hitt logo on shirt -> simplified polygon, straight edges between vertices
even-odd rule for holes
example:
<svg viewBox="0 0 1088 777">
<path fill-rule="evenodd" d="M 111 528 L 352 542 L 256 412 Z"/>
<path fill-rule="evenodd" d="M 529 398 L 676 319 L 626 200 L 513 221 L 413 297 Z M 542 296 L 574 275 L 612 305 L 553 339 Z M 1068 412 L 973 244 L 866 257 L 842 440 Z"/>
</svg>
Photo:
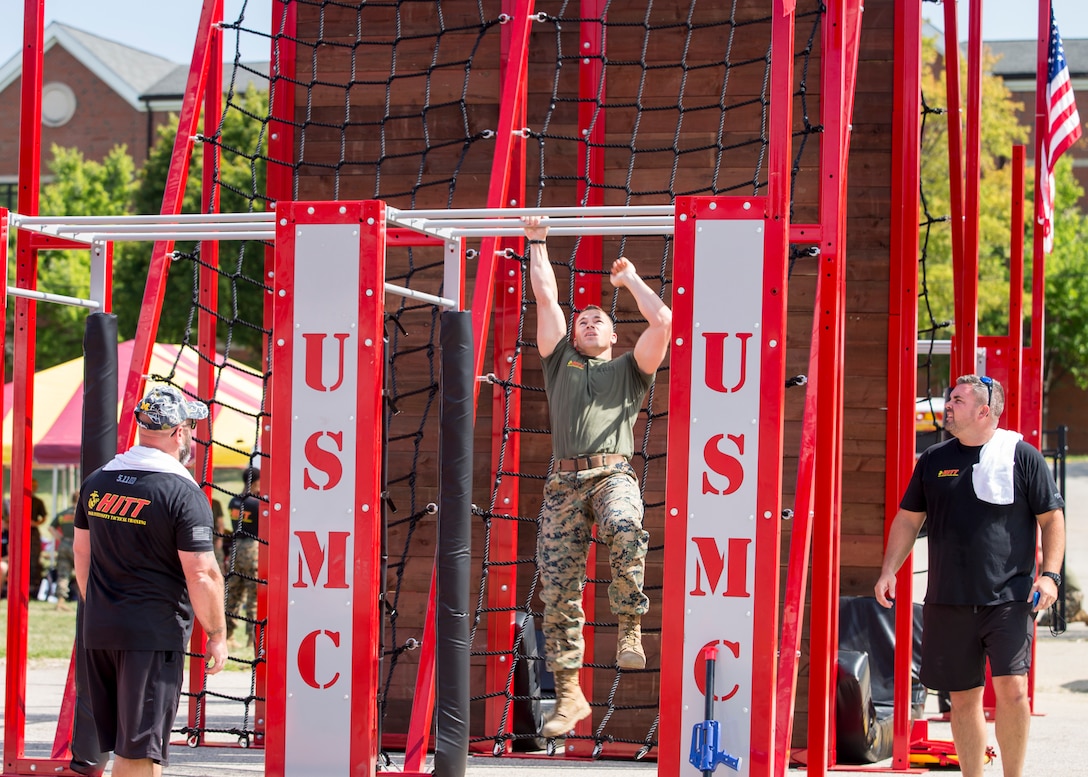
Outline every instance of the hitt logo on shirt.
<svg viewBox="0 0 1088 777">
<path fill-rule="evenodd" d="M 88 496 L 87 505 L 89 515 L 114 521 L 146 525 L 146 520 L 138 518 L 144 508 L 150 504 L 150 500 L 116 494 L 109 492 L 101 495 L 95 490 Z"/>
</svg>

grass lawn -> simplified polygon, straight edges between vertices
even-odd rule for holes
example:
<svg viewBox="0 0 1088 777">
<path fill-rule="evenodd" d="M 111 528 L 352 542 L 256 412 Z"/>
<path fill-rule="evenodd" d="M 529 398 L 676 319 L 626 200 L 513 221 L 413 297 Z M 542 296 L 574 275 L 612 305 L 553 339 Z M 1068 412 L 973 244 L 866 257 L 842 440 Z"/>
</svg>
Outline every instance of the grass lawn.
<svg viewBox="0 0 1088 777">
<path fill-rule="evenodd" d="M 56 604 L 31 600 L 30 605 L 30 613 L 27 650 L 29 659 L 68 659 L 71 655 L 75 633 L 75 610 L 74 603 L 69 604 L 69 611 L 56 611 Z M 8 602 L 6 598 L 0 601 L 0 623 L 3 629 L 3 639 L 0 643 L 0 657 L 6 657 Z"/>
<path fill-rule="evenodd" d="M 69 611 L 56 611 L 56 604 L 31 600 L 27 651 L 29 660 L 48 659 L 70 659 L 75 633 L 75 603 L 69 603 Z M 0 638 L 0 658 L 6 658 L 8 610 L 8 599 L 0 600 L 0 627 L 2 631 Z M 230 656 L 247 661 L 253 661 L 254 649 L 243 644 L 230 650 Z M 250 666 L 240 661 L 228 661 L 225 670 L 230 671 L 250 671 Z M 236 636 L 244 640 L 244 634 L 240 625 L 236 630 Z"/>
</svg>

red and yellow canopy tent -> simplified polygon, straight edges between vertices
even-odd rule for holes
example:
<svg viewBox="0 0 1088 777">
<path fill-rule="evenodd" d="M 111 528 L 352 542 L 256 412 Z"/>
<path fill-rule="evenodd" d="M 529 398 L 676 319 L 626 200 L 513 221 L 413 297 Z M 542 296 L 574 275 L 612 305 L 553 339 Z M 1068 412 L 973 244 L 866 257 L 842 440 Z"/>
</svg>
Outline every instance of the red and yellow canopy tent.
<svg viewBox="0 0 1088 777">
<path fill-rule="evenodd" d="M 82 357 L 36 372 L 34 384 L 33 457 L 36 463 L 45 466 L 79 465 L 82 429 L 84 361 Z M 236 361 L 219 356 L 216 361 L 217 384 L 214 399 L 209 404 L 211 410 L 213 463 L 217 467 L 244 467 L 250 464 L 258 440 L 263 381 L 254 370 Z M 164 378 L 192 396 L 197 396 L 197 372 L 199 357 L 194 350 L 177 345 L 155 344 L 147 375 Z M 9 466 L 11 458 L 13 419 L 13 383 L 4 385 L 3 448 L 3 465 Z M 133 348 L 133 340 L 118 344 L 118 396 L 122 397 Z"/>
</svg>

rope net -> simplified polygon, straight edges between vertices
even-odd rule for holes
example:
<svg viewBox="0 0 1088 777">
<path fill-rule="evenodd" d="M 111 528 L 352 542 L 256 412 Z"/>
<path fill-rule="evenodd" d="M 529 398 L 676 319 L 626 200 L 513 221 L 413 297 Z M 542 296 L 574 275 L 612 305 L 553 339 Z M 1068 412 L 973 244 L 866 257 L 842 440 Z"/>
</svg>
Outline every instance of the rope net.
<svg viewBox="0 0 1088 777">
<path fill-rule="evenodd" d="M 174 728 L 192 747 L 205 742 L 234 742 L 244 747 L 262 743 L 266 625 L 263 605 L 258 609 L 258 589 L 267 586 L 267 573 L 257 565 L 268 544 L 264 536 L 242 513 L 265 512 L 267 498 L 251 494 L 243 467 L 261 468 L 268 456 L 260 451 L 268 404 L 270 376 L 267 353 L 244 343 L 265 343 L 270 332 L 260 323 L 239 316 L 238 299 L 270 293 L 259 270 L 250 274 L 245 249 L 231 251 L 225 243 L 217 265 L 202 259 L 198 248 L 180 249 L 174 252 L 172 274 L 191 283 L 190 306 L 179 348 L 166 369 L 148 376 L 149 383 L 168 383 L 208 404 L 213 423 L 210 437 L 195 433 L 198 484 L 211 496 L 216 522 L 214 530 L 215 553 L 223 568 L 229 638 L 228 665 L 220 675 L 207 677 L 181 694 L 188 702 L 188 715 L 179 714 Z M 198 348 L 199 317 L 213 320 L 219 336 L 215 355 Z M 201 288 L 209 283 L 220 289 L 220 303 L 214 308 L 202 301 Z M 196 372 L 211 370 L 210 390 L 200 391 Z"/>
<path fill-rule="evenodd" d="M 292 0 L 298 28 L 258 32 L 242 13 L 224 26 L 228 36 L 266 36 L 275 51 L 294 45 L 297 69 L 275 61 L 268 70 L 236 58 L 227 76 L 225 123 L 200 139 L 223 156 L 215 178 L 225 200 L 234 197 L 235 210 L 264 210 L 272 199 L 263 184 L 275 169 L 289 168 L 293 199 L 381 199 L 398 208 L 483 207 L 493 171 L 505 18 L 498 2 L 398 0 L 368 3 Z M 601 17 L 582 18 L 577 3 L 537 2 L 530 43 L 525 140 L 526 204 L 539 206 L 668 204 L 681 195 L 766 194 L 771 47 L 769 10 L 750 3 L 690 0 L 684 3 L 604 4 Z M 552 467 L 543 383 L 534 341 L 535 305 L 527 287 L 526 257 L 513 255 L 499 263 L 492 337 L 506 341 L 477 411 L 473 563 L 478 565 L 472 638 L 473 748 L 494 753 L 550 747 L 536 733 L 553 694 L 542 656 L 535 547 L 543 481 Z M 391 296 L 386 303 L 385 526 L 383 556 L 387 564 L 380 709 L 387 747 L 401 742 L 410 717 L 434 556 L 437 491 L 438 310 L 429 305 Z M 583 683 L 594 708 L 590 733 L 567 737 L 568 752 L 644 757 L 656 748 L 668 363 L 649 393 L 635 430 L 635 458 L 651 538 L 645 588 L 652 607 L 642 626 L 649 662 L 646 671 L 621 671 L 614 665 L 616 622 L 607 603 L 608 553 L 597 551 L 585 591 L 592 683 Z M 609 291 L 607 267 L 626 254 L 661 298 L 671 297 L 671 237 L 554 237 L 548 241 L 564 310 L 572 317 L 589 302 L 605 306 L 617 324 L 620 351 L 631 348 L 644 325 L 630 296 Z M 195 252 L 179 257 L 192 265 L 193 304 L 183 342 L 195 342 L 198 311 L 216 319 L 221 353 L 244 352 L 252 375 L 268 387 L 267 329 L 259 312 L 266 294 L 263 245 L 223 246 L 219 261 L 203 263 Z M 255 628 L 255 655 L 231 658 L 250 673 L 248 694 L 218 692 L 218 674 L 192 695 L 195 702 L 231 701 L 237 708 L 230 720 L 212 720 L 198 703 L 181 731 L 193 739 L 224 731 L 243 743 L 260 742 L 264 627 L 261 609 L 232 611 L 230 616 Z M 824 8 L 817 0 L 798 2 L 793 191 L 812 191 L 816 167 L 807 79 Z M 387 281 L 430 294 L 442 293 L 442 249 L 393 247 L 387 253 Z M 262 89 L 294 93 L 294 113 L 274 122 L 294 134 L 294 159 L 272 160 L 268 147 L 274 117 L 252 95 Z M 217 272 L 221 294 L 214 310 L 199 303 L 200 270 Z M 244 143 L 222 131 L 232 114 L 244 116 L 253 128 Z M 208 485 L 217 496 L 241 497 L 242 486 L 213 479 Z M 264 585 L 267 574 L 240 570 L 231 551 L 229 574 Z M 258 460 L 263 398 L 246 451 Z M 809 204 L 793 212 L 801 220 L 815 212 Z M 223 402 L 218 380 L 208 403 Z M 585 86 L 587 67 L 597 75 Z"/>
</svg>

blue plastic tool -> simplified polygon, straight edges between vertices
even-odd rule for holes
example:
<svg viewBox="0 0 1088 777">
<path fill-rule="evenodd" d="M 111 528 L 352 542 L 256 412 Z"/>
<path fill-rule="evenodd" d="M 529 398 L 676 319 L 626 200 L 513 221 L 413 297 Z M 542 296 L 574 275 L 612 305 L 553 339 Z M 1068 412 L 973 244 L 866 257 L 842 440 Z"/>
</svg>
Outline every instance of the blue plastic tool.
<svg viewBox="0 0 1088 777">
<path fill-rule="evenodd" d="M 704 721 L 693 726 L 691 746 L 689 757 L 689 762 L 703 773 L 704 777 L 711 777 L 718 764 L 724 764 L 735 771 L 740 771 L 741 757 L 731 755 L 719 747 L 721 733 L 719 721 L 714 720 L 714 676 L 717 653 L 716 646 L 711 645 L 704 648 L 704 655 L 706 666 L 705 701 Z"/>
</svg>

